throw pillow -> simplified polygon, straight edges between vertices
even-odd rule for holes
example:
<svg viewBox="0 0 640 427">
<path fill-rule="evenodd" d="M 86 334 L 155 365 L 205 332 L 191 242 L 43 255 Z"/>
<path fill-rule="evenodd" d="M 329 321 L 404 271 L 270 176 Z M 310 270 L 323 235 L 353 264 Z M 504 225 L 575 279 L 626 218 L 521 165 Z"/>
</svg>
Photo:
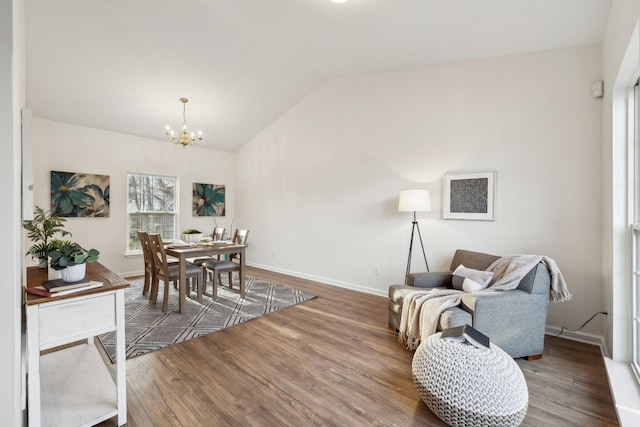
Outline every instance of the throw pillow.
<svg viewBox="0 0 640 427">
<path fill-rule="evenodd" d="M 476 292 L 485 289 L 491 281 L 493 276 L 493 272 L 477 270 L 469 268 L 467 268 L 462 264 L 457 267 L 453 273 L 452 283 L 453 289 L 462 290 L 466 292 Z"/>
</svg>

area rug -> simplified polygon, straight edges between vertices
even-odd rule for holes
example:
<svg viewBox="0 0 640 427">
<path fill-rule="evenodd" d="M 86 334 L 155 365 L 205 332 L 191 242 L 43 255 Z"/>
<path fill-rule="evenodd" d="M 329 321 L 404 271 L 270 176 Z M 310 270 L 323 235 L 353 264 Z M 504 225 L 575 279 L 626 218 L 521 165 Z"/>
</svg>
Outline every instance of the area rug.
<svg viewBox="0 0 640 427">
<path fill-rule="evenodd" d="M 143 280 L 134 280 L 125 292 L 125 351 L 127 359 L 139 356 L 172 345 L 215 332 L 314 298 L 315 296 L 301 291 L 247 276 L 245 283 L 245 298 L 241 299 L 236 285 L 234 289 L 228 289 L 225 280 L 218 290 L 218 296 L 215 300 L 203 294 L 201 305 L 192 293 L 193 299 L 187 297 L 183 315 L 178 313 L 178 290 L 171 285 L 167 312 L 162 313 L 162 293 L 164 289 L 161 282 L 157 304 L 151 304 L 147 295 L 142 295 Z M 113 364 L 115 361 L 115 331 L 97 337 Z M 211 290 L 210 282 L 207 290 Z"/>
</svg>

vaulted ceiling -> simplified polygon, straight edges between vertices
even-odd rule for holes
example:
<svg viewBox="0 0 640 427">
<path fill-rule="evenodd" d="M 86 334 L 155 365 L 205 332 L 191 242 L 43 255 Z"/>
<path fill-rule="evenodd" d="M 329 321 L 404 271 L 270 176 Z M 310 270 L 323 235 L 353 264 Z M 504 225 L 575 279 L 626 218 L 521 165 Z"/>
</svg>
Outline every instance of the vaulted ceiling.
<svg viewBox="0 0 640 427">
<path fill-rule="evenodd" d="M 26 71 L 27 105 L 36 117 L 163 140 L 165 126 L 180 127 L 182 118 L 181 96 L 189 99 L 185 115 L 190 128 L 204 131 L 203 147 L 234 152 L 321 83 L 339 76 L 378 72 L 424 65 L 601 43 L 611 0 L 350 0 L 342 5 L 326 0 L 26 0 Z"/>
</svg>

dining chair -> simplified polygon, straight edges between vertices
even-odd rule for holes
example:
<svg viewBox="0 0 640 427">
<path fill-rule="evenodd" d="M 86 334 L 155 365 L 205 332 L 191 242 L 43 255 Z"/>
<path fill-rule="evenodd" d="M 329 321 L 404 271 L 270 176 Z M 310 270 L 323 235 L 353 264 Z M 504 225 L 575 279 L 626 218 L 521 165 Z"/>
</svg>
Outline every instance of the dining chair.
<svg viewBox="0 0 640 427">
<path fill-rule="evenodd" d="M 147 294 L 153 281 L 153 277 L 155 269 L 153 258 L 154 254 L 154 248 L 153 248 L 147 231 L 137 230 L 137 234 L 140 242 L 143 253 L 144 265 L 144 278 L 143 295 Z M 167 261 L 169 265 L 176 264 L 180 261 L 173 257 L 167 257 Z"/>
<path fill-rule="evenodd" d="M 199 257 L 187 258 L 186 261 L 188 263 L 194 265 L 202 269 L 203 279 L 203 283 L 206 288 L 206 270 L 202 268 L 203 263 L 209 260 L 215 260 L 220 259 L 220 255 L 214 255 L 212 256 Z M 212 237 L 212 241 L 218 241 L 223 240 L 226 228 L 222 227 L 215 227 L 213 230 L 211 237 Z"/>
<path fill-rule="evenodd" d="M 224 227 L 215 227 L 213 231 L 211 236 L 213 241 L 218 241 L 224 239 L 225 229 Z"/>
<path fill-rule="evenodd" d="M 202 266 L 205 270 L 205 280 L 203 286 L 203 292 L 206 291 L 206 287 L 207 283 L 206 278 L 210 275 L 213 285 L 212 298 L 216 299 L 218 286 L 221 282 L 221 273 L 228 273 L 228 284 L 229 288 L 233 289 L 233 271 L 240 271 L 240 265 L 238 261 L 241 253 L 231 253 L 228 260 L 216 260 L 214 259 L 203 262 Z M 232 242 L 234 244 L 247 245 L 248 237 L 249 230 L 244 229 L 236 229 Z M 240 291 L 241 295 L 244 295 L 244 283 L 240 282 Z"/>
<path fill-rule="evenodd" d="M 161 234 L 149 234 L 152 250 L 154 266 L 154 276 L 151 287 L 150 296 L 151 303 L 155 304 L 157 299 L 159 281 L 162 280 L 164 284 L 164 297 L 162 311 L 165 312 L 168 307 L 169 284 L 172 282 L 178 286 L 185 286 L 185 292 L 188 295 L 192 289 L 188 282 L 195 279 L 197 288 L 198 302 L 201 302 L 202 284 L 201 285 L 202 272 L 201 268 L 188 264 L 185 265 L 186 271 L 187 283 L 179 283 L 179 264 L 172 264 L 167 262 L 167 257 Z"/>
<path fill-rule="evenodd" d="M 137 233 L 142 249 L 143 253 L 144 265 L 144 277 L 143 296 L 148 292 L 154 277 L 154 269 L 153 256 L 151 252 L 151 242 L 149 238 L 149 234 L 145 231 L 138 230 Z"/>
</svg>

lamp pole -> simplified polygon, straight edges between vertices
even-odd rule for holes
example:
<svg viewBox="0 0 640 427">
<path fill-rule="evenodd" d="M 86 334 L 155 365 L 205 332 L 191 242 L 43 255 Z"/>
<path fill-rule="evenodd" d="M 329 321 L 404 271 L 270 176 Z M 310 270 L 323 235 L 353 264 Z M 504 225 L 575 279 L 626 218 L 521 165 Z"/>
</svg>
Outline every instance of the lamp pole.
<svg viewBox="0 0 640 427">
<path fill-rule="evenodd" d="M 412 249 L 415 231 L 417 230 L 424 259 L 427 271 L 428 273 L 429 268 L 423 243 L 420 230 L 419 225 L 416 219 L 416 213 L 414 210 L 413 215 L 414 215 L 412 223 L 412 230 L 408 258 L 404 283 L 407 284 L 408 276 L 410 272 L 410 268 L 412 256 Z"/>
<path fill-rule="evenodd" d="M 404 284 L 408 284 L 408 277 L 410 273 L 414 238 L 416 230 L 420 241 L 420 245 L 427 270 L 429 272 L 429 268 L 418 222 L 417 223 L 416 212 L 424 212 L 431 211 L 430 198 L 429 190 L 421 189 L 412 189 L 408 190 L 401 190 L 398 205 L 398 211 L 403 212 L 413 212 L 412 230 Z"/>
</svg>

